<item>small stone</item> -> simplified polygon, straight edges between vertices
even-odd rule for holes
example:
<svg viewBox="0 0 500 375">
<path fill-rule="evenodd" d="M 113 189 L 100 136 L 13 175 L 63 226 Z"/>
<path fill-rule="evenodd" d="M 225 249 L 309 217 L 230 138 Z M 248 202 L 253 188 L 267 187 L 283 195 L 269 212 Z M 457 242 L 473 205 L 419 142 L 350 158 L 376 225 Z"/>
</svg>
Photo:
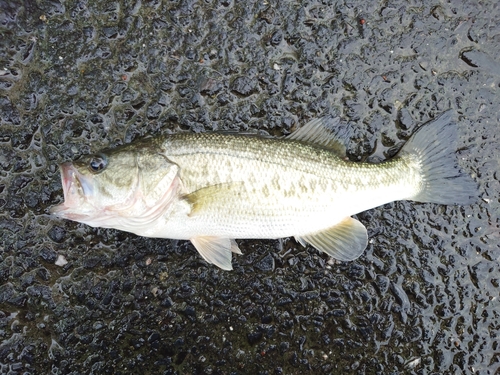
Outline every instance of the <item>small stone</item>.
<svg viewBox="0 0 500 375">
<path fill-rule="evenodd" d="M 68 262 L 64 256 L 62 255 L 58 255 L 57 259 L 55 263 L 57 266 L 61 266 L 61 267 L 67 264 Z"/>
<path fill-rule="evenodd" d="M 231 90 L 243 96 L 249 96 L 252 94 L 257 91 L 257 81 L 250 78 L 246 76 L 241 76 L 243 77 L 239 77 L 234 80 L 231 86 Z"/>
</svg>

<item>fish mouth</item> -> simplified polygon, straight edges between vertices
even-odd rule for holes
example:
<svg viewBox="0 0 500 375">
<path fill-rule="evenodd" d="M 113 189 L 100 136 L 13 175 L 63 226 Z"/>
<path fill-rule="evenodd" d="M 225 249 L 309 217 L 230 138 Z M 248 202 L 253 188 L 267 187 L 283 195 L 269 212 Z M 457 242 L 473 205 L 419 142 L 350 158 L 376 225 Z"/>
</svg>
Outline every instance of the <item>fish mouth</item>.
<svg viewBox="0 0 500 375">
<path fill-rule="evenodd" d="M 88 215 L 83 215 L 79 210 L 85 203 L 87 201 L 87 197 L 92 194 L 92 187 L 87 178 L 81 175 L 77 170 L 72 163 L 67 162 L 60 165 L 60 171 L 64 198 L 64 202 L 61 204 L 51 208 L 50 212 L 59 217 L 73 220 L 77 220 Z"/>
</svg>

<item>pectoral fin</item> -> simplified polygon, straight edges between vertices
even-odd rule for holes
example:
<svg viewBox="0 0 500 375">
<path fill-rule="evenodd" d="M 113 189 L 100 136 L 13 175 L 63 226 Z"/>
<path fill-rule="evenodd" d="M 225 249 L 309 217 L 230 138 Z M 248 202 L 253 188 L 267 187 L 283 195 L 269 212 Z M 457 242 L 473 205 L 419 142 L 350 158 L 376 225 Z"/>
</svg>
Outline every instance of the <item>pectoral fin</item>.
<svg viewBox="0 0 500 375">
<path fill-rule="evenodd" d="M 220 204 L 227 204 L 229 202 L 243 199 L 246 193 L 245 187 L 243 182 L 233 182 L 229 183 L 225 183 L 204 187 L 183 197 L 190 204 L 191 208 L 190 216 L 213 210 L 220 209 Z"/>
<path fill-rule="evenodd" d="M 242 254 L 235 240 L 226 238 L 212 237 L 206 237 L 196 237 L 191 239 L 191 241 L 203 258 L 209 263 L 214 264 L 224 270 L 232 270 L 232 266 L 231 262 L 232 256 L 232 252 L 239 254 Z"/>
<path fill-rule="evenodd" d="M 348 217 L 335 226 L 323 231 L 301 236 L 295 236 L 296 240 L 303 245 L 305 241 L 317 249 L 322 251 L 334 258 L 343 261 L 351 261 L 357 258 L 362 254 L 366 247 L 368 242 L 367 232 L 365 226 L 357 220 L 350 217 Z"/>
</svg>

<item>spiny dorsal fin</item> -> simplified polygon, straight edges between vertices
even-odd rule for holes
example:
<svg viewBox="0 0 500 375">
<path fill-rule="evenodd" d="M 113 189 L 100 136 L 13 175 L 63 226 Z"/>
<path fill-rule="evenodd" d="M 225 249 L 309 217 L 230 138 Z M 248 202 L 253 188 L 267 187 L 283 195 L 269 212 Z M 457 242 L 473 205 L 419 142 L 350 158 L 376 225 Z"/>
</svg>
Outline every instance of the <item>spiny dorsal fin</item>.
<svg viewBox="0 0 500 375">
<path fill-rule="evenodd" d="M 301 236 L 295 236 L 296 240 L 303 245 L 307 242 L 317 249 L 326 253 L 336 259 L 343 261 L 351 261 L 359 257 L 366 248 L 368 241 L 367 231 L 364 225 L 357 220 L 350 217 L 348 217 L 336 225 L 328 229 L 323 231 Z"/>
<path fill-rule="evenodd" d="M 334 152 L 339 156 L 343 158 L 346 156 L 346 148 L 344 142 L 348 137 L 348 129 L 340 125 L 340 117 L 325 116 L 320 118 L 314 119 L 309 122 L 305 125 L 288 136 L 287 139 L 292 140 L 296 140 L 324 147 Z"/>
</svg>

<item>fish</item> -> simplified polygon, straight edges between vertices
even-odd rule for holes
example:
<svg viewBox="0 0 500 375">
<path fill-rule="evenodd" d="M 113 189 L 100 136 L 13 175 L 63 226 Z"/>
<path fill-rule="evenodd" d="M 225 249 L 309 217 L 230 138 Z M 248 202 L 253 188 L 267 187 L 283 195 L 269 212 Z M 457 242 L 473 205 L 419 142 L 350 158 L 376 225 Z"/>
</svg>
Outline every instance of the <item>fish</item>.
<svg viewBox="0 0 500 375">
<path fill-rule="evenodd" d="M 379 163 L 357 162 L 348 160 L 338 117 L 326 116 L 314 119 L 285 138 L 222 132 L 191 133 L 187 132 L 149 137 L 124 145 L 83 156 L 73 162 L 67 162 L 60 165 L 64 202 L 50 209 L 53 215 L 95 227 L 112 228 L 133 233 L 139 236 L 189 240 L 204 259 L 224 270 L 232 270 L 232 253 L 242 254 L 235 239 L 276 239 L 293 236 L 301 245 L 309 245 L 340 261 L 353 261 L 362 255 L 368 243 L 367 228 L 353 215 L 393 201 L 404 200 L 442 204 L 472 204 L 477 198 L 477 186 L 471 176 L 461 171 L 456 158 L 457 125 L 450 109 L 417 129 L 394 157 Z"/>
</svg>

